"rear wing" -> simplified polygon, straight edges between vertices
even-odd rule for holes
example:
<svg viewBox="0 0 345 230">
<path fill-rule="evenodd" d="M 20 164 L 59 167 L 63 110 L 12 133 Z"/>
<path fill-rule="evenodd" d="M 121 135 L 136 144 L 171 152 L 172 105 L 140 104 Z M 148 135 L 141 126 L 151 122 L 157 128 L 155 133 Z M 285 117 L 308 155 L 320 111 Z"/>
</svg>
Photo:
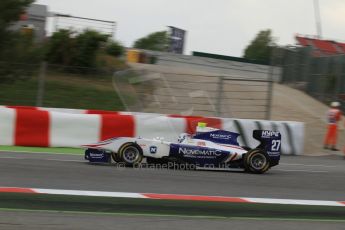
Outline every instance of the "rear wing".
<svg viewBox="0 0 345 230">
<path fill-rule="evenodd" d="M 262 150 L 266 151 L 269 156 L 275 156 L 280 155 L 281 149 L 281 136 L 280 132 L 276 131 L 264 130 L 254 130 L 253 133 L 253 138 L 259 141 L 260 143 L 256 148 L 262 149 Z"/>
</svg>

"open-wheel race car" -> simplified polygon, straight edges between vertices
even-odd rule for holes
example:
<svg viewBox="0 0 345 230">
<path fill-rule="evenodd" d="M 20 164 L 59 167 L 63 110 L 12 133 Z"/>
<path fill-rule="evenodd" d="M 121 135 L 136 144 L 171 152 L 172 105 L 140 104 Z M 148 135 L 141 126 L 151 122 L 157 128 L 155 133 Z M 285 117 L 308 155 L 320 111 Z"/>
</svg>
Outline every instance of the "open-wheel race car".
<svg viewBox="0 0 345 230">
<path fill-rule="evenodd" d="M 253 130 L 253 138 L 258 141 L 258 146 L 254 148 L 249 148 L 244 146 L 240 146 L 237 140 L 240 134 L 233 132 L 227 131 L 204 126 L 198 126 L 195 134 L 191 135 L 184 133 L 180 134 L 177 143 L 165 141 L 161 138 L 146 139 L 139 137 L 135 138 L 131 137 L 121 137 L 109 139 L 95 144 L 82 145 L 86 148 L 85 155 L 85 159 L 93 163 L 111 162 L 111 158 L 116 162 L 122 163 L 128 166 L 135 166 L 141 164 L 145 158 L 147 164 L 187 165 L 195 169 L 220 170 L 243 170 L 254 173 L 264 173 L 270 168 L 279 164 L 281 143 L 281 136 L 279 132 L 267 130 Z"/>
</svg>

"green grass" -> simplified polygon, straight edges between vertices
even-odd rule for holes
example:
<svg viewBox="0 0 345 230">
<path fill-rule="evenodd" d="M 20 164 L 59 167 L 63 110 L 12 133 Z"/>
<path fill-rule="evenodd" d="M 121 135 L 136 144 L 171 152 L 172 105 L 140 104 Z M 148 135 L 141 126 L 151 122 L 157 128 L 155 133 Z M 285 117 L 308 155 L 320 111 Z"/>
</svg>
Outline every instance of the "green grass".
<svg viewBox="0 0 345 230">
<path fill-rule="evenodd" d="M 69 108 L 84 109 L 115 110 L 123 110 L 123 105 L 118 95 L 112 85 L 112 76 L 84 76 L 59 73 L 59 74 L 49 72 L 46 76 L 44 91 L 43 104 L 44 107 Z M 13 83 L 6 83 L 0 84 L 1 89 L 0 94 L 0 105 L 18 105 L 35 106 L 36 102 L 38 86 L 37 75 L 28 80 L 19 80 Z"/>
<path fill-rule="evenodd" d="M 88 109 L 111 110 L 115 111 L 119 110 L 123 110 L 122 104 L 115 90 L 111 88 L 97 89 L 92 86 L 92 84 L 82 84 L 68 85 L 68 83 L 56 81 L 48 81 L 46 85 L 46 93 L 44 99 L 44 107 L 59 107 L 70 108 L 83 109 L 87 108 Z"/>
<path fill-rule="evenodd" d="M 34 147 L 14 146 L 0 146 L 0 151 L 17 152 L 29 152 L 48 153 L 52 153 L 69 154 L 82 155 L 84 154 L 84 150 L 79 148 L 61 148 L 63 147 L 54 148 Z"/>
</svg>

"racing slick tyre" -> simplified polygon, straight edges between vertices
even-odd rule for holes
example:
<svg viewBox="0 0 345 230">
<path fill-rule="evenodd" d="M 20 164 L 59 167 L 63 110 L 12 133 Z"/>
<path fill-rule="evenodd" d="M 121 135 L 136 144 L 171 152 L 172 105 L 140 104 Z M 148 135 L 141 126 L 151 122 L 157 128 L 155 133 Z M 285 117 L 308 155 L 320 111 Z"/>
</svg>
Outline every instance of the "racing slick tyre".
<svg viewBox="0 0 345 230">
<path fill-rule="evenodd" d="M 125 143 L 119 150 L 118 155 L 120 159 L 121 162 L 125 163 L 126 166 L 134 166 L 137 164 L 141 163 L 143 156 L 141 148 L 136 144 L 134 143 Z"/>
<path fill-rule="evenodd" d="M 252 173 L 261 174 L 265 172 L 269 169 L 270 166 L 269 159 L 268 155 L 263 151 L 259 149 L 255 149 L 248 151 L 244 158 L 244 164 L 245 170 Z"/>
<path fill-rule="evenodd" d="M 117 163 L 121 163 L 122 161 L 122 160 L 119 155 L 120 154 L 118 154 L 114 152 L 112 152 L 111 155 L 113 160 Z"/>
</svg>

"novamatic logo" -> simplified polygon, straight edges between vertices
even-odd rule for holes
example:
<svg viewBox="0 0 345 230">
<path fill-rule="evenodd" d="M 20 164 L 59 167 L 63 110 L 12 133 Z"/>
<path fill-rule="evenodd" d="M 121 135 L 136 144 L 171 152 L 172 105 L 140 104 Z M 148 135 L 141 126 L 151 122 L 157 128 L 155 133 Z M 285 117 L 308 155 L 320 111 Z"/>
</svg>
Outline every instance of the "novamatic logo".
<svg viewBox="0 0 345 230">
<path fill-rule="evenodd" d="M 262 131 L 262 137 L 274 137 L 272 136 L 277 137 L 278 137 L 280 133 L 275 131 L 271 131 L 265 130 L 266 131 Z"/>
<path fill-rule="evenodd" d="M 231 139 L 231 135 L 225 134 L 210 134 L 210 137 L 217 139 L 223 139 L 227 140 Z"/>
<path fill-rule="evenodd" d="M 219 150 L 203 150 L 195 149 L 183 148 L 179 148 L 179 153 L 182 153 L 184 155 L 192 155 L 209 156 L 219 156 L 221 155 L 221 151 Z"/>
</svg>

